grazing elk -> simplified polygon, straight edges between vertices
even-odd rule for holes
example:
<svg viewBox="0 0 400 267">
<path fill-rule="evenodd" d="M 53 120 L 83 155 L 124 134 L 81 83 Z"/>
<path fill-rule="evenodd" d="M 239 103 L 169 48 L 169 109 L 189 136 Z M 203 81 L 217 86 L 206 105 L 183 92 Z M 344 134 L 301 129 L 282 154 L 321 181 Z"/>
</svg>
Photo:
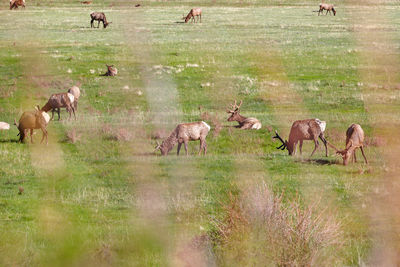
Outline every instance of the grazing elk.
<svg viewBox="0 0 400 267">
<path fill-rule="evenodd" d="M 276 148 L 283 150 L 287 148 L 289 152 L 289 155 L 295 155 L 297 143 L 299 142 L 300 155 L 302 151 L 303 140 L 314 140 L 315 146 L 314 150 L 311 154 L 312 157 L 319 145 L 318 138 L 321 139 L 325 146 L 325 155 L 328 156 L 327 142 L 324 136 L 324 132 L 326 127 L 326 122 L 318 119 L 309 119 L 305 120 L 301 120 L 295 121 L 292 125 L 289 136 L 289 141 L 285 140 L 284 142 L 283 140 L 275 130 L 276 135 L 272 138 L 278 138 L 282 143 L 282 145 Z"/>
<path fill-rule="evenodd" d="M 207 149 L 206 138 L 211 128 L 208 124 L 203 121 L 198 122 L 186 123 L 178 124 L 174 130 L 169 136 L 169 137 L 164 140 L 161 145 L 157 142 L 156 150 L 160 149 L 162 155 L 167 155 L 170 150 L 174 147 L 177 142 L 178 144 L 177 151 L 177 155 L 179 155 L 180 149 L 183 142 L 184 145 L 187 156 L 188 152 L 187 146 L 189 141 L 193 141 L 200 140 L 200 149 L 198 154 L 200 155 L 202 150 L 204 151 L 204 155 L 206 155 Z"/>
<path fill-rule="evenodd" d="M 25 0 L 10 0 L 10 10 L 14 9 L 18 9 L 19 6 L 23 6 L 21 7 L 25 8 Z"/>
<path fill-rule="evenodd" d="M 114 65 L 107 65 L 106 63 L 107 68 L 107 72 L 99 76 L 116 76 L 118 72 L 117 68 L 114 67 Z"/>
<path fill-rule="evenodd" d="M 47 103 L 43 106 L 41 110 L 47 112 L 51 110 L 52 114 L 51 121 L 54 117 L 54 110 L 57 110 L 58 116 L 58 120 L 60 120 L 60 108 L 66 108 L 69 114 L 69 118 L 71 118 L 71 111 L 73 112 L 74 116 L 75 120 L 76 119 L 75 110 L 73 105 L 74 101 L 74 95 L 73 95 L 69 93 L 57 93 L 59 94 L 55 94 L 51 95 Z"/>
<path fill-rule="evenodd" d="M 186 20 L 185 21 L 186 24 L 190 19 L 192 19 L 191 22 L 196 22 L 195 15 L 197 18 L 197 20 L 198 22 L 200 18 L 200 24 L 201 22 L 201 18 L 202 12 L 201 8 L 195 8 L 191 9 L 187 16 L 184 16 L 184 14 L 182 19 Z"/>
<path fill-rule="evenodd" d="M 72 86 L 68 91 L 68 93 L 72 94 L 74 97 L 73 106 L 74 104 L 74 110 L 77 111 L 77 106 L 80 95 L 80 91 L 79 87 L 75 86 Z"/>
<path fill-rule="evenodd" d="M 48 142 L 47 136 L 48 136 L 46 128 L 50 120 L 50 119 L 49 115 L 45 112 L 39 109 L 39 106 L 37 106 L 35 111 L 28 111 L 23 113 L 18 123 L 17 123 L 15 119 L 14 120 L 14 124 L 18 128 L 19 132 L 19 137 L 20 135 L 19 141 L 22 142 L 27 134 L 28 129 L 30 131 L 31 143 L 33 143 L 33 130 L 36 129 L 41 129 L 43 133 L 43 134 L 41 142 L 42 143 L 45 137 L 46 139 L 46 145 Z"/>
<path fill-rule="evenodd" d="M 329 4 L 321 3 L 319 6 L 318 17 L 322 11 L 323 14 L 323 10 L 326 10 L 326 16 L 328 12 L 329 12 L 331 16 L 331 10 L 333 13 L 335 17 L 336 13 L 336 9 L 335 11 L 333 4 Z"/>
<path fill-rule="evenodd" d="M 236 99 L 234 105 L 230 104 L 230 109 L 227 109 L 227 113 L 231 114 L 231 116 L 226 120 L 229 121 L 236 121 L 240 124 L 239 125 L 235 127 L 242 129 L 257 129 L 255 130 L 261 129 L 262 126 L 260 121 L 258 119 L 251 117 L 247 118 L 239 114 L 240 112 L 240 108 L 242 104 L 241 100 L 239 105 L 238 107 Z"/>
<path fill-rule="evenodd" d="M 360 125 L 358 124 L 353 124 L 347 129 L 346 134 L 346 148 L 343 150 L 339 150 L 335 147 L 329 143 L 328 144 L 335 149 L 337 154 L 341 155 L 343 159 L 343 165 L 347 165 L 349 161 L 350 158 L 352 157 L 355 162 L 357 162 L 355 150 L 358 148 L 360 148 L 366 164 L 368 164 L 367 158 L 366 158 L 363 147 L 364 137 L 364 132 Z"/>
<path fill-rule="evenodd" d="M 0 130 L 9 130 L 10 129 L 10 125 L 8 123 L 4 122 L 0 122 Z"/>
<path fill-rule="evenodd" d="M 91 20 L 91 29 L 93 26 L 94 28 L 93 23 L 95 20 L 98 21 L 98 27 L 96 28 L 99 28 L 99 25 L 101 21 L 103 24 L 104 29 L 105 28 L 110 24 L 113 22 L 107 22 L 107 20 L 105 14 L 102 12 L 93 12 L 90 14 Z"/>
</svg>

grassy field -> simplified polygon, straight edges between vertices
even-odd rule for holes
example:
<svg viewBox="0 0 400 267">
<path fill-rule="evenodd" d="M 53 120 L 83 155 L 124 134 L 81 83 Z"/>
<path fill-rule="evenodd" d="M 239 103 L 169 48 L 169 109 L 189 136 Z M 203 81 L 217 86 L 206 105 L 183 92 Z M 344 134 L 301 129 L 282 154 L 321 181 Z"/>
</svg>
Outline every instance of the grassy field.
<svg viewBox="0 0 400 267">
<path fill-rule="evenodd" d="M 354 266 L 374 263 L 380 251 L 375 244 L 389 234 L 398 219 L 387 218 L 375 210 L 393 210 L 384 201 L 394 193 L 390 189 L 398 167 L 393 159 L 399 143 L 394 141 L 399 129 L 400 97 L 398 76 L 400 8 L 391 1 L 360 7 L 350 1 L 344 6 L 337 4 L 337 16 L 316 16 L 316 4 L 305 1 L 270 2 L 258 1 L 143 1 L 141 7 L 135 9 L 136 2 L 118 1 L 97 1 L 88 7 L 77 1 L 29 1 L 25 10 L 8 11 L 8 2 L 2 0 L 0 13 L 0 120 L 11 123 L 25 111 L 45 104 L 50 94 L 65 91 L 72 85 L 78 85 L 82 91 L 75 122 L 63 111 L 62 120 L 49 123 L 49 146 L 40 145 L 41 132 L 37 129 L 34 144 L 17 144 L 17 127 L 0 133 L 0 265 L 5 266 L 188 266 L 233 266 Z M 344 147 L 346 129 L 352 123 L 362 124 L 367 136 L 366 154 L 371 164 L 356 163 L 344 167 L 332 149 L 326 159 L 321 148 L 310 159 L 313 143 L 305 142 L 303 156 L 288 157 L 287 151 L 275 150 L 279 143 L 272 139 L 274 128 L 286 137 L 294 120 L 316 117 L 327 122 L 326 138 L 338 147 Z M 153 150 L 157 140 L 161 141 L 180 122 L 198 121 L 204 119 L 213 129 L 207 138 L 208 152 L 206 157 L 197 157 L 198 142 L 189 145 L 190 157 L 176 156 L 175 149 L 165 158 Z M 289 226 L 299 219 L 310 220 L 310 236 L 315 239 L 281 244 L 281 229 L 265 229 L 265 225 L 273 225 L 274 221 L 252 222 L 259 217 L 257 202 L 267 205 L 272 198 Z M 243 100 L 242 115 L 257 117 L 264 124 L 260 131 L 234 129 L 225 110 L 235 99 Z M 106 29 L 89 28 L 91 11 L 104 11 L 112 24 Z M 203 7 L 203 23 L 182 23 L 181 16 L 195 6 Z M 107 63 L 118 67 L 118 77 L 102 77 Z M 319 242 L 314 230 L 324 232 Z M 20 186 L 25 191 L 18 195 Z"/>
</svg>

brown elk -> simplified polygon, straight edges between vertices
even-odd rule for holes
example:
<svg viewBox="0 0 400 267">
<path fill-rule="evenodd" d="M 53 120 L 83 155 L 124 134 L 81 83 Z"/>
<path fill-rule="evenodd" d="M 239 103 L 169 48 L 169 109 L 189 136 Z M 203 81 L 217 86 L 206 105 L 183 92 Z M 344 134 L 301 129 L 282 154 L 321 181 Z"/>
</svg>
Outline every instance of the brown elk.
<svg viewBox="0 0 400 267">
<path fill-rule="evenodd" d="M 190 19 L 192 19 L 191 22 L 196 22 L 195 15 L 197 18 L 197 20 L 198 22 L 200 18 L 200 24 L 201 22 L 201 18 L 202 12 L 201 8 L 195 8 L 191 9 L 187 16 L 185 16 L 183 15 L 182 19 L 184 19 L 186 24 Z"/>
<path fill-rule="evenodd" d="M 258 119 L 251 117 L 248 118 L 241 115 L 240 114 L 240 108 L 242 104 L 241 100 L 239 105 L 238 107 L 236 99 L 233 105 L 231 103 L 230 108 L 231 109 L 227 109 L 227 113 L 231 114 L 231 116 L 226 120 L 229 121 L 236 121 L 240 124 L 239 125 L 235 127 L 242 129 L 257 129 L 255 130 L 261 129 L 262 126 L 260 121 Z"/>
<path fill-rule="evenodd" d="M 360 125 L 358 124 L 353 124 L 347 129 L 346 134 L 346 148 L 343 150 L 339 150 L 331 144 L 329 142 L 328 144 L 335 149 L 337 154 L 341 155 L 343 159 L 343 165 L 347 165 L 351 157 L 352 157 L 355 162 L 357 162 L 355 150 L 358 148 L 360 148 L 366 164 L 368 164 L 367 158 L 366 158 L 363 147 L 364 145 L 364 132 Z"/>
<path fill-rule="evenodd" d="M 19 141 L 22 142 L 26 136 L 28 130 L 30 131 L 31 143 L 33 143 L 33 130 L 36 129 L 41 129 L 43 133 L 43 134 L 41 142 L 42 143 L 45 137 L 46 139 L 46 145 L 48 142 L 47 136 L 48 136 L 46 128 L 50 119 L 49 115 L 45 112 L 39 109 L 38 105 L 35 111 L 28 111 L 23 113 L 18 123 L 17 123 L 15 119 L 14 120 L 14 124 L 18 128 L 19 132 L 19 137 L 20 135 Z"/>
<path fill-rule="evenodd" d="M 10 0 L 10 10 L 14 9 L 18 9 L 19 6 L 23 6 L 21 7 L 25 8 L 25 0 Z"/>
<path fill-rule="evenodd" d="M 179 155 L 180 149 L 183 142 L 184 145 L 187 156 L 188 152 L 187 146 L 189 141 L 193 141 L 200 140 L 200 149 L 198 153 L 200 155 L 202 150 L 204 151 L 204 155 L 206 155 L 207 149 L 206 138 L 211 128 L 208 124 L 203 121 L 198 122 L 186 123 L 178 124 L 177 126 L 171 134 L 163 141 L 161 145 L 157 143 L 156 150 L 160 149 L 162 155 L 167 155 L 170 150 L 174 147 L 177 142 L 178 144 L 177 151 L 177 155 Z"/>
<path fill-rule="evenodd" d="M 113 22 L 107 22 L 107 20 L 105 14 L 102 12 L 93 12 L 90 14 L 91 20 L 91 29 L 93 26 L 94 28 L 93 23 L 95 20 L 98 21 L 98 27 L 96 28 L 99 28 L 99 25 L 101 21 L 103 24 L 104 29 L 105 28 L 110 24 Z"/>
<path fill-rule="evenodd" d="M 323 14 L 323 10 L 326 10 L 326 16 L 329 11 L 330 16 L 331 14 L 331 10 L 333 13 L 335 17 L 336 13 L 336 9 L 335 11 L 333 4 L 329 4 L 321 3 L 319 6 L 318 17 L 322 11 Z"/>
<path fill-rule="evenodd" d="M 114 65 L 107 65 L 106 63 L 107 68 L 107 72 L 99 76 L 116 76 L 118 72 L 117 68 L 114 67 Z"/>
<path fill-rule="evenodd" d="M 282 143 L 282 145 L 276 148 L 283 150 L 287 148 L 289 152 L 289 155 L 295 155 L 297 143 L 299 143 L 300 155 L 302 151 L 303 140 L 314 140 L 315 146 L 314 150 L 311 154 L 312 157 L 319 145 L 318 140 L 319 137 L 325 146 L 325 155 L 328 156 L 327 142 L 324 136 L 324 132 L 326 127 L 326 122 L 318 119 L 308 119 L 302 120 L 295 121 L 292 125 L 289 136 L 289 141 L 285 140 L 284 142 L 283 140 L 275 130 L 276 135 L 272 138 L 278 138 Z"/>
<path fill-rule="evenodd" d="M 73 106 L 74 104 L 74 110 L 77 111 L 77 106 L 80 95 L 80 91 L 79 87 L 75 86 L 72 86 L 68 91 L 68 93 L 72 94 L 74 97 Z"/>
<path fill-rule="evenodd" d="M 74 101 L 74 97 L 72 94 L 68 93 L 57 93 L 59 94 L 55 94 L 51 95 L 47 103 L 43 106 L 41 110 L 47 112 L 51 110 L 52 114 L 51 121 L 54 117 L 54 111 L 57 110 L 58 116 L 58 120 L 60 120 L 60 108 L 66 108 L 66 109 L 69 114 L 69 118 L 71 118 L 71 110 L 74 115 L 75 120 L 76 119 L 75 110 L 73 105 Z"/>
</svg>

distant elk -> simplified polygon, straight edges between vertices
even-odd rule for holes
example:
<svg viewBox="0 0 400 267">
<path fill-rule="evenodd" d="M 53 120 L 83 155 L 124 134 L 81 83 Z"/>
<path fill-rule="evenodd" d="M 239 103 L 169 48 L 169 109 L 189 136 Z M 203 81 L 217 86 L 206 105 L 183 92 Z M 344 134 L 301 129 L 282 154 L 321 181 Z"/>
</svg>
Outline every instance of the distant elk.
<svg viewBox="0 0 400 267">
<path fill-rule="evenodd" d="M 71 111 L 74 115 L 75 120 L 76 118 L 74 106 L 74 95 L 73 95 L 69 93 L 57 93 L 59 94 L 55 94 L 51 95 L 47 103 L 43 106 L 41 110 L 47 112 L 51 110 L 52 114 L 51 121 L 54 117 L 54 111 L 57 110 L 58 116 L 58 120 L 60 120 L 60 108 L 66 108 L 66 109 L 69 114 L 69 118 L 71 118 Z"/>
<path fill-rule="evenodd" d="M 48 137 L 47 139 L 48 134 L 46 128 L 50 120 L 50 119 L 49 115 L 45 112 L 39 109 L 39 106 L 37 106 L 35 111 L 28 111 L 23 113 L 20 118 L 18 124 L 14 118 L 14 124 L 18 128 L 20 137 L 19 140 L 22 143 L 27 134 L 27 131 L 31 131 L 30 132 L 31 143 L 33 143 L 33 130 L 36 129 L 41 129 L 43 133 L 43 134 L 41 142 L 42 143 L 45 137 L 46 139 L 46 145 L 48 142 Z"/>
<path fill-rule="evenodd" d="M 366 158 L 363 147 L 364 147 L 364 132 L 360 125 L 358 124 L 353 124 L 347 129 L 346 134 L 346 148 L 343 150 L 339 150 L 335 147 L 329 143 L 328 144 L 335 149 L 337 154 L 341 155 L 343 159 L 343 165 L 347 165 L 351 157 L 356 162 L 357 162 L 355 150 L 358 148 L 360 148 L 366 164 L 368 164 L 367 158 Z"/>
<path fill-rule="evenodd" d="M 10 10 L 14 9 L 18 9 L 19 6 L 23 6 L 21 7 L 25 8 L 25 0 L 10 0 Z"/>
<path fill-rule="evenodd" d="M 289 141 L 285 140 L 285 141 L 280 137 L 277 131 L 275 131 L 276 135 L 272 138 L 278 138 L 282 143 L 282 145 L 276 148 L 283 150 L 287 148 L 289 152 L 289 155 L 295 155 L 297 143 L 299 143 L 300 155 L 302 151 L 303 140 L 314 140 L 315 146 L 314 150 L 311 154 L 312 157 L 319 145 L 318 140 L 319 137 L 325 146 L 325 155 L 328 156 L 327 142 L 324 136 L 324 132 L 326 128 L 326 122 L 318 119 L 309 119 L 305 120 L 301 120 L 295 121 L 292 125 L 289 136 Z"/>
<path fill-rule="evenodd" d="M 10 125 L 8 123 L 4 122 L 0 122 L 0 130 L 9 130 L 10 129 Z"/>
<path fill-rule="evenodd" d="M 174 130 L 169 137 L 164 140 L 161 145 L 157 142 L 156 150 L 160 149 L 162 155 L 167 155 L 170 150 L 178 143 L 177 151 L 177 155 L 179 155 L 180 149 L 182 144 L 184 144 L 186 155 L 188 155 L 188 151 L 187 146 L 189 141 L 195 141 L 200 140 L 200 148 L 198 154 L 200 155 L 202 150 L 204 151 L 204 155 L 206 155 L 207 149 L 206 138 L 211 128 L 208 124 L 203 121 L 198 122 L 186 123 L 178 124 Z"/>
<path fill-rule="evenodd" d="M 195 8 L 191 9 L 187 16 L 184 16 L 184 14 L 182 19 L 186 20 L 185 21 L 186 24 L 190 19 L 192 19 L 191 22 L 196 22 L 195 15 L 197 18 L 197 20 L 198 22 L 200 18 L 200 24 L 201 22 L 201 18 L 202 12 L 201 8 Z"/>
<path fill-rule="evenodd" d="M 95 20 L 98 21 L 98 27 L 96 28 L 99 28 L 99 25 L 101 21 L 103 24 L 104 29 L 105 28 L 110 24 L 113 22 L 107 22 L 107 20 L 105 14 L 102 12 L 93 12 L 90 14 L 91 20 L 91 29 L 93 26 L 94 28 L 93 23 Z"/>
<path fill-rule="evenodd" d="M 107 65 L 106 63 L 107 71 L 107 72 L 99 76 L 116 76 L 118 72 L 117 68 L 115 67 L 113 66 L 115 65 Z"/>
<path fill-rule="evenodd" d="M 318 17 L 322 11 L 323 14 L 323 10 L 326 10 L 326 16 L 328 12 L 329 12 L 331 16 L 331 10 L 333 13 L 335 17 L 336 13 L 336 9 L 335 11 L 334 6 L 333 4 L 329 4 L 321 3 L 319 6 Z"/>
<path fill-rule="evenodd" d="M 239 105 L 238 107 L 236 99 L 233 105 L 231 104 L 229 109 L 227 109 L 227 113 L 231 114 L 231 116 L 226 120 L 229 121 L 236 121 L 240 124 L 239 125 L 235 127 L 242 129 L 257 129 L 255 130 L 261 129 L 262 125 L 260 121 L 258 119 L 251 117 L 248 118 L 241 115 L 240 114 L 240 108 L 242 104 L 241 100 Z"/>
</svg>

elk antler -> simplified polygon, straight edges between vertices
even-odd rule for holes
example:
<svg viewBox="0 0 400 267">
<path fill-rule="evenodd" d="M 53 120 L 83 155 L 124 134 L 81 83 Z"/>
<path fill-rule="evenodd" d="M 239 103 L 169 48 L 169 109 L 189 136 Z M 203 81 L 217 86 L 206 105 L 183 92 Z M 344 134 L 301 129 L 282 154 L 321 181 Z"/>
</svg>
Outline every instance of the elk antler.
<svg viewBox="0 0 400 267">
<path fill-rule="evenodd" d="M 279 135 L 277 131 L 275 129 L 275 134 L 276 134 L 273 138 L 279 139 L 282 143 L 283 144 L 276 148 L 278 149 L 285 150 L 287 147 L 285 140 L 284 142 L 283 140 Z"/>
<path fill-rule="evenodd" d="M 230 106 L 231 109 L 227 109 L 227 113 L 233 113 L 239 110 L 242 104 L 242 100 L 241 99 L 240 103 L 238 107 L 236 99 L 233 105 L 231 103 Z"/>
</svg>

